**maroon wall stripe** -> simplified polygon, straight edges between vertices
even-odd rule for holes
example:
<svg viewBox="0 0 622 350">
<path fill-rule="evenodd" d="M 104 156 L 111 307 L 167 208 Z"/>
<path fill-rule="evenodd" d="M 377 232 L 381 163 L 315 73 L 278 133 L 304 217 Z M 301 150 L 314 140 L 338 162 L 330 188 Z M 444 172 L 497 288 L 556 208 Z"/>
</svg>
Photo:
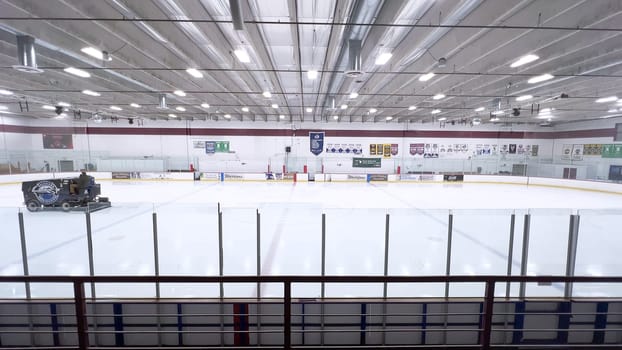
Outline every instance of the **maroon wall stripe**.
<svg viewBox="0 0 622 350">
<path fill-rule="evenodd" d="M 296 130 L 284 129 L 238 129 L 216 128 L 161 128 L 127 127 L 112 128 L 104 127 L 47 127 L 6 125 L 0 124 L 0 131 L 11 133 L 38 134 L 78 134 L 101 135 L 152 135 L 175 136 L 261 136 L 269 137 L 280 136 L 307 136 L 310 131 L 323 131 L 320 129 L 300 129 Z M 417 138 L 467 138 L 512 139 L 551 139 L 576 138 L 615 137 L 615 128 L 609 129 L 598 129 L 548 132 L 514 131 L 460 131 L 438 130 L 324 130 L 327 137 L 389 137 L 398 138 L 402 137 Z"/>
</svg>

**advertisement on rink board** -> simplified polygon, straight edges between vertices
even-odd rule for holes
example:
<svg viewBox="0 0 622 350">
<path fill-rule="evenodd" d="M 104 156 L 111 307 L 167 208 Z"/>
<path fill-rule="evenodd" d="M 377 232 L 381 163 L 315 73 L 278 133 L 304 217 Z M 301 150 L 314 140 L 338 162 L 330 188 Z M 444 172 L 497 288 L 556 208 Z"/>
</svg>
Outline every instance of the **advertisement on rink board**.
<svg viewBox="0 0 622 350">
<path fill-rule="evenodd" d="M 388 181 L 388 175 L 386 174 L 368 174 L 367 177 L 367 181 L 371 182 L 374 181 Z"/>
<path fill-rule="evenodd" d="M 460 182 L 464 181 L 464 175 L 462 174 L 444 174 L 443 176 L 443 180 L 447 182 Z"/>
</svg>

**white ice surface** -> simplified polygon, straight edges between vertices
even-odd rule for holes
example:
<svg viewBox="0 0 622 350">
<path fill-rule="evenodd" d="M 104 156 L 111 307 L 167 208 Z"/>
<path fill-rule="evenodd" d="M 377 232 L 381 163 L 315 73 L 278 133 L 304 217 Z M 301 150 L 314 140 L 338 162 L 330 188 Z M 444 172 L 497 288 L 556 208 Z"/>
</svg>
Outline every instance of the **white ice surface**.
<svg viewBox="0 0 622 350">
<path fill-rule="evenodd" d="M 152 213 L 157 212 L 160 271 L 161 275 L 218 275 L 218 202 L 223 214 L 223 266 L 225 275 L 255 275 L 257 271 L 257 209 L 261 215 L 260 270 L 263 275 L 321 275 L 321 233 L 322 213 L 326 214 L 326 275 L 383 275 L 385 216 L 390 213 L 388 274 L 393 275 L 444 275 L 446 268 L 448 215 L 451 208 L 453 215 L 451 274 L 506 274 L 507 268 L 511 214 L 516 213 L 512 274 L 520 274 L 523 215 L 529 211 L 532 215 L 528 267 L 528 274 L 538 275 L 565 274 L 569 215 L 578 209 L 581 216 L 576 275 L 619 275 L 622 268 L 618 255 L 622 248 L 622 239 L 618 232 L 622 219 L 622 196 L 618 195 L 565 189 L 515 185 L 469 184 L 285 183 L 146 182 L 102 181 L 102 193 L 112 201 L 113 207 L 92 214 L 95 275 L 154 275 Z M 32 213 L 23 210 L 20 185 L 2 185 L 0 189 L 0 219 L 3 223 L 0 235 L 0 275 L 23 275 L 17 213 L 21 209 L 24 215 L 29 271 L 31 275 L 89 274 L 85 218 L 83 213 L 42 212 Z M 97 285 L 97 296 L 154 296 L 154 285 Z M 162 296 L 218 296 L 218 285 L 162 285 Z M 445 286 L 390 284 L 388 289 L 389 296 L 443 296 Z M 382 285 L 326 285 L 327 296 L 382 296 Z M 575 296 L 622 296 L 622 287 L 575 285 Z M 32 285 L 32 294 L 37 297 L 71 296 L 72 288 L 68 285 Z M 225 296 L 247 297 L 257 295 L 257 285 L 225 285 Z M 456 285 L 450 287 L 451 296 L 478 296 L 483 294 L 483 285 Z M 563 286 L 530 286 L 526 289 L 529 295 L 550 296 L 563 294 Z M 22 284 L 1 284 L 0 297 L 23 297 L 25 292 Z M 318 297 L 320 285 L 295 285 L 292 292 L 298 297 Z M 283 288 L 278 285 L 261 285 L 262 296 L 280 296 Z M 502 296 L 506 289 L 499 286 L 497 293 Z"/>
</svg>

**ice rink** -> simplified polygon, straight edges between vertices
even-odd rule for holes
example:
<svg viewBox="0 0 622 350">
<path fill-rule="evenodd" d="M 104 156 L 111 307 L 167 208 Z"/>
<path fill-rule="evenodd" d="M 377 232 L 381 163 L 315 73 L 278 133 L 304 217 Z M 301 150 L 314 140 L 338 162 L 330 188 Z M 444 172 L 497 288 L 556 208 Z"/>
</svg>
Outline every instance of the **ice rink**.
<svg viewBox="0 0 622 350">
<path fill-rule="evenodd" d="M 444 275 L 446 271 L 449 213 L 453 215 L 450 274 L 506 274 L 509 259 L 513 275 L 520 274 L 524 214 L 531 214 L 528 263 L 528 275 L 565 275 L 570 213 L 579 212 L 580 220 L 576 275 L 618 275 L 622 269 L 619 253 L 622 249 L 622 195 L 566 189 L 518 185 L 417 183 L 258 183 L 158 181 L 102 181 L 102 194 L 112 200 L 112 208 L 91 213 L 95 275 L 154 275 L 154 256 L 152 214 L 157 213 L 160 275 L 219 275 L 218 223 L 218 202 L 221 206 L 223 222 L 223 267 L 225 275 L 257 275 L 257 243 L 260 251 L 259 267 L 262 275 L 321 275 L 322 213 L 326 216 L 326 275 L 383 275 L 384 266 L 386 218 L 389 213 L 388 275 Z M 22 207 L 21 185 L 1 185 L 0 190 L 0 219 L 3 223 L 0 241 L 0 275 L 23 275 L 18 218 L 18 211 L 23 210 L 29 271 L 31 275 L 89 275 L 85 213 L 42 212 L 30 213 Z M 218 297 L 219 285 L 161 285 L 162 297 Z M 98 297 L 114 296 L 147 297 L 156 295 L 154 285 L 121 285 L 103 284 L 96 287 Z M 388 296 L 444 296 L 444 285 L 417 285 L 395 284 L 388 287 Z M 382 297 L 382 285 L 339 286 L 326 285 L 326 295 L 330 297 L 349 296 Z M 574 285 L 574 296 L 606 296 L 622 292 L 620 287 Z M 32 295 L 36 297 L 72 296 L 72 285 L 45 286 L 33 284 Z M 450 287 L 450 296 L 483 296 L 483 285 L 456 284 Z M 225 285 L 225 297 L 255 297 L 257 285 Z M 528 285 L 527 296 L 558 296 L 563 294 L 563 285 L 544 286 Z M 320 285 L 295 284 L 292 289 L 294 297 L 320 297 Z M 2 284 L 0 288 L 0 297 L 24 297 L 24 284 Z M 261 296 L 280 296 L 282 291 L 279 285 L 262 285 Z M 509 258 L 511 216 L 516 215 L 512 254 Z M 260 214 L 260 238 L 257 242 L 257 210 Z M 496 288 L 498 295 L 505 295 L 505 286 Z M 512 295 L 516 295 L 519 286 L 512 285 Z"/>
</svg>

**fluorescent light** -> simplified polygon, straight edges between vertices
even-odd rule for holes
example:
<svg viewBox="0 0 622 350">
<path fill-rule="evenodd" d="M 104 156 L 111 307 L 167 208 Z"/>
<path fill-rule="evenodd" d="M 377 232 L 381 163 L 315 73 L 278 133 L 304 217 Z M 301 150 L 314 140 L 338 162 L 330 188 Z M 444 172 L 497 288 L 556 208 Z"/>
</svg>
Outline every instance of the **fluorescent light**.
<svg viewBox="0 0 622 350">
<path fill-rule="evenodd" d="M 202 103 L 200 106 L 203 108 L 210 108 L 210 105 L 207 103 Z"/>
<path fill-rule="evenodd" d="M 308 72 L 307 70 L 307 75 L 308 79 L 314 80 L 315 79 L 318 77 L 318 71 L 316 70 L 309 70 Z"/>
<path fill-rule="evenodd" d="M 101 60 L 104 60 L 104 55 L 102 51 L 98 49 L 91 47 L 85 47 L 81 49 L 81 51 L 91 56 Z M 108 55 L 106 59 L 106 61 L 110 61 L 113 59 Z"/>
<path fill-rule="evenodd" d="M 313 108 L 308 107 L 307 109 L 306 107 L 306 112 L 310 113 L 313 112 Z"/>
<path fill-rule="evenodd" d="M 620 101 L 617 101 L 617 105 L 622 106 L 622 100 L 618 100 Z"/>
<path fill-rule="evenodd" d="M 283 115 L 279 115 L 279 119 L 285 119 L 285 116 Z"/>
<path fill-rule="evenodd" d="M 547 73 L 542 75 L 536 76 L 528 80 L 529 85 L 530 84 L 533 84 L 541 82 L 552 79 L 555 77 L 552 75 Z"/>
<path fill-rule="evenodd" d="M 61 114 L 54 117 L 56 119 L 63 119 L 68 115 L 65 113 L 61 113 Z"/>
<path fill-rule="evenodd" d="M 226 114 L 225 113 L 224 118 L 229 119 L 231 118 L 231 115 L 230 114 Z"/>
<path fill-rule="evenodd" d="M 551 119 L 553 116 L 550 114 L 545 114 L 539 113 L 541 114 L 536 117 L 538 119 Z"/>
<path fill-rule="evenodd" d="M 527 64 L 536 60 L 539 59 L 539 56 L 531 54 L 529 54 L 519 58 L 519 59 L 513 62 L 513 63 L 509 66 L 513 68 L 521 66 Z"/>
<path fill-rule="evenodd" d="M 115 106 L 111 106 L 109 107 L 111 110 L 120 111 L 123 109 L 121 107 Z"/>
<path fill-rule="evenodd" d="M 249 108 L 247 107 L 243 107 L 242 110 L 244 112 L 249 112 Z"/>
<path fill-rule="evenodd" d="M 42 108 L 48 110 L 55 110 L 55 107 L 50 105 L 43 105 Z"/>
<path fill-rule="evenodd" d="M 82 93 L 87 95 L 94 96 L 101 96 L 101 94 L 97 92 L 90 90 L 83 90 Z"/>
<path fill-rule="evenodd" d="M 381 54 L 376 58 L 375 63 L 377 65 L 383 65 L 387 63 L 391 58 L 392 57 L 392 53 L 390 53 L 386 52 Z"/>
<path fill-rule="evenodd" d="M 528 100 L 533 98 L 533 96 L 531 95 L 523 95 L 518 97 L 517 96 L 516 101 L 523 101 Z"/>
<path fill-rule="evenodd" d="M 9 91 L 10 90 L 0 89 L 0 95 L 13 95 L 13 92 Z"/>
<path fill-rule="evenodd" d="M 276 109 L 277 108 L 279 107 L 278 104 L 272 104 L 271 107 Z"/>
<path fill-rule="evenodd" d="M 475 109 L 476 112 L 480 112 L 485 110 L 485 107 L 479 107 Z"/>
<path fill-rule="evenodd" d="M 345 110 L 346 109 L 348 108 L 348 105 L 344 104 L 343 103 L 340 107 L 340 108 Z"/>
<path fill-rule="evenodd" d="M 234 53 L 240 62 L 245 63 L 249 63 L 250 61 L 250 57 L 247 52 L 243 49 L 238 49 L 234 51 Z"/>
<path fill-rule="evenodd" d="M 438 118 L 438 121 L 444 121 L 448 118 L 444 117 L 440 117 L 442 118 Z"/>
<path fill-rule="evenodd" d="M 435 76 L 435 73 L 431 72 L 426 74 L 425 74 L 419 77 L 418 81 L 424 82 L 429 80 Z"/>
<path fill-rule="evenodd" d="M 431 114 L 437 114 L 441 112 L 441 110 L 437 109 L 433 110 L 432 109 Z"/>
<path fill-rule="evenodd" d="M 492 118 L 490 120 L 491 122 L 495 122 L 501 120 L 497 117 Z"/>
<path fill-rule="evenodd" d="M 185 110 L 187 109 L 182 106 L 177 106 L 175 109 L 179 111 L 183 112 L 187 111 Z"/>
<path fill-rule="evenodd" d="M 185 71 L 189 74 L 195 78 L 203 78 L 203 74 L 201 72 L 194 68 L 189 68 Z"/>
<path fill-rule="evenodd" d="M 408 109 L 409 110 L 411 111 L 416 109 L 417 107 L 413 105 L 414 106 L 409 106 Z"/>
<path fill-rule="evenodd" d="M 60 101 L 62 102 L 58 102 L 57 105 L 60 106 L 65 107 L 69 107 L 72 106 L 68 103 L 64 102 Z"/>
<path fill-rule="evenodd" d="M 550 108 L 544 108 L 540 110 L 539 113 L 541 114 L 545 113 L 549 113 L 554 109 Z"/>
<path fill-rule="evenodd" d="M 505 114 L 505 112 L 501 110 L 496 110 L 498 111 L 494 111 L 490 114 L 495 115 L 501 115 Z"/>
<path fill-rule="evenodd" d="M 186 93 L 184 91 L 180 90 L 175 90 L 173 93 L 178 96 L 185 97 L 186 95 Z"/>
<path fill-rule="evenodd" d="M 136 108 L 140 108 L 141 106 L 139 104 L 135 103 L 131 103 L 130 106 Z"/>
<path fill-rule="evenodd" d="M 446 97 L 444 94 L 437 94 L 433 96 L 434 101 L 435 100 L 439 100 Z"/>
<path fill-rule="evenodd" d="M 392 120 L 394 118 L 392 116 L 388 116 L 384 119 L 388 120 Z"/>
<path fill-rule="evenodd" d="M 0 105 L 0 110 L 8 110 L 8 107 L 3 105 Z"/>
<path fill-rule="evenodd" d="M 356 92 L 351 92 L 349 96 L 350 99 L 355 99 L 360 95 Z"/>
<path fill-rule="evenodd" d="M 177 115 L 173 114 L 169 114 L 167 115 L 171 118 L 177 118 Z"/>
<path fill-rule="evenodd" d="M 369 111 L 369 113 L 376 113 L 377 111 L 377 109 L 375 108 L 371 108 Z"/>
<path fill-rule="evenodd" d="M 600 98 L 595 101 L 596 103 L 600 103 L 613 102 L 618 100 L 617 96 L 610 96 L 608 97 Z"/>
<path fill-rule="evenodd" d="M 340 116 L 334 115 L 333 118 L 335 120 L 337 120 L 339 117 Z"/>
<path fill-rule="evenodd" d="M 610 113 L 614 113 L 618 112 L 618 109 L 614 108 L 611 109 L 606 112 Z"/>
<path fill-rule="evenodd" d="M 272 94 L 268 91 L 264 91 L 262 95 L 266 98 L 271 98 L 272 96 Z"/>
<path fill-rule="evenodd" d="M 64 69 L 65 72 L 81 77 L 85 78 L 89 78 L 91 76 L 90 73 L 87 72 L 83 70 L 72 67 L 68 67 Z"/>
</svg>

